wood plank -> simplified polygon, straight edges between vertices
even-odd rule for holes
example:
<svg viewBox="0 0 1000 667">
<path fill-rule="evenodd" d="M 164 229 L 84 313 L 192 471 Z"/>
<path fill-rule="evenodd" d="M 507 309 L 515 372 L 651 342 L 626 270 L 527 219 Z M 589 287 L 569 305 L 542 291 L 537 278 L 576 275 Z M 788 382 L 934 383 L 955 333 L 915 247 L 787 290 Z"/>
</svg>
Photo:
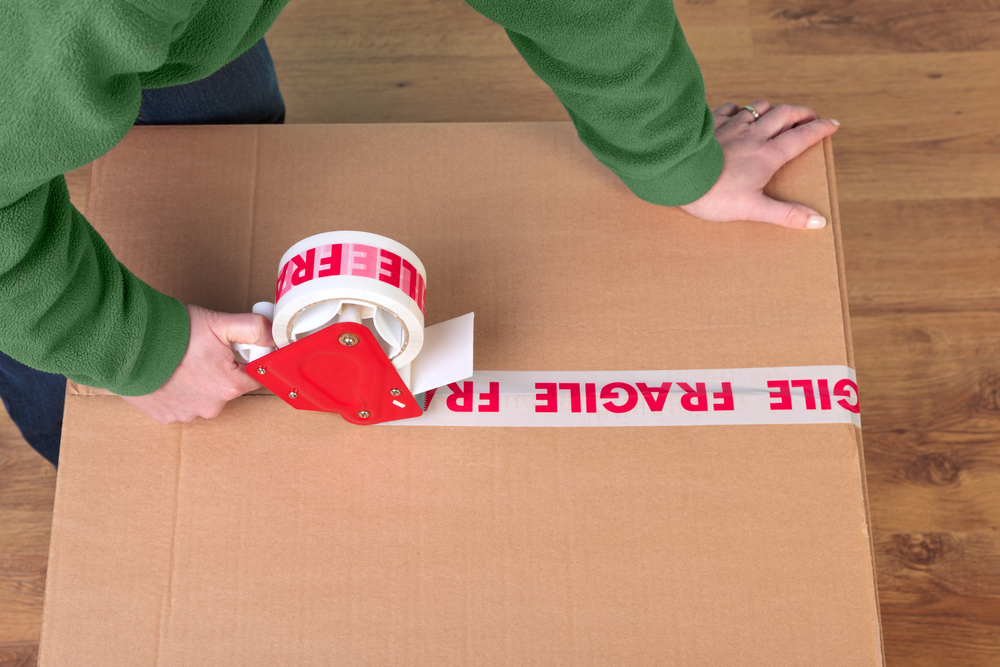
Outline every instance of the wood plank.
<svg viewBox="0 0 1000 667">
<path fill-rule="evenodd" d="M 1000 425 L 1000 340 L 995 333 L 1000 325 L 1000 312 L 971 313 L 939 313 L 892 315 L 866 315 L 852 318 L 852 329 L 856 345 L 859 376 L 870 376 L 873 382 L 861 385 L 866 449 L 878 444 L 870 438 L 878 434 L 891 434 L 893 443 L 900 448 L 914 444 L 950 446 L 967 442 L 973 446 L 987 446 Z M 923 435 L 918 441 L 904 435 L 912 430 L 938 433 L 932 441 Z"/>
<path fill-rule="evenodd" d="M 0 667 L 32 667 L 36 664 L 51 524 L 56 475 L 53 467 L 29 447 L 5 412 L 0 409 Z"/>
<path fill-rule="evenodd" d="M 0 556 L 27 555 L 47 555 L 56 477 L 54 468 L 26 444 L 5 412 L 0 414 Z"/>
<path fill-rule="evenodd" d="M 676 0 L 673 5 L 688 43 L 698 62 L 703 63 L 711 60 L 743 58 L 754 53 L 752 24 L 749 20 L 750 14 L 750 0 Z"/>
<path fill-rule="evenodd" d="M 1000 198 L 1000 152 L 995 148 L 1000 139 L 1000 114 L 994 113 L 994 99 L 1000 87 L 1000 51 L 972 53 L 938 54 L 901 54 L 870 56 L 770 56 L 737 60 L 709 60 L 701 63 L 709 101 L 713 108 L 731 100 L 743 104 L 762 98 L 777 103 L 797 103 L 813 107 L 824 117 L 839 119 L 843 126 L 833 138 L 840 202 L 907 199 Z"/>
<path fill-rule="evenodd" d="M 864 429 L 866 465 L 874 530 L 900 532 L 1000 529 L 1000 448 L 995 447 L 1000 429 L 1000 335 L 1000 313 L 910 313 L 905 315 L 852 317 Z"/>
<path fill-rule="evenodd" d="M 38 645 L 37 641 L 14 641 L 0 640 L 0 667 L 36 667 L 38 656 Z"/>
<path fill-rule="evenodd" d="M 0 556 L 11 555 L 47 555 L 51 528 L 51 510 L 14 510 L 2 509 L 0 513 Z M 45 478 L 39 475 L 39 486 L 43 486 Z"/>
<path fill-rule="evenodd" d="M 466 58 L 482 58 L 498 56 L 516 56 L 517 52 L 501 27 L 477 12 L 462 0 L 413 0 L 409 2 L 374 3 L 369 0 L 344 0 L 333 3 L 326 0 L 297 0 L 286 6 L 267 34 L 268 45 L 275 60 L 293 58 L 311 58 L 333 64 L 345 59 L 364 59 L 379 58 L 400 60 L 438 56 Z"/>
<path fill-rule="evenodd" d="M 852 317 L 870 314 L 985 311 L 1000 312 L 1000 199 L 945 199 L 947 200 L 841 202 L 845 257 Z"/>
<path fill-rule="evenodd" d="M 906 665 L 910 667 L 979 667 L 1000 662 L 1000 537 L 995 530 L 968 532 L 880 533 L 875 534 L 876 564 L 886 652 L 888 665 Z"/>
<path fill-rule="evenodd" d="M 815 54 L 929 52 L 970 51 L 995 49 L 1000 40 L 1000 5 L 982 0 L 883 0 L 877 2 L 865 2 L 858 0 L 752 0 L 751 5 L 755 52 L 760 55 L 791 54 L 811 55 Z"/>
<path fill-rule="evenodd" d="M 853 337 L 862 403 L 866 462 L 873 527 L 879 531 L 908 532 L 992 529 L 1000 528 L 1000 450 L 994 446 L 1000 429 L 1000 272 L 1000 200 L 960 200 L 844 202 L 841 209 Z"/>
<path fill-rule="evenodd" d="M 3 640 L 14 639 L 21 641 L 37 641 L 39 637 L 47 561 L 47 554 L 35 556 L 13 555 L 0 555 L 0 626 L 3 630 Z"/>
</svg>

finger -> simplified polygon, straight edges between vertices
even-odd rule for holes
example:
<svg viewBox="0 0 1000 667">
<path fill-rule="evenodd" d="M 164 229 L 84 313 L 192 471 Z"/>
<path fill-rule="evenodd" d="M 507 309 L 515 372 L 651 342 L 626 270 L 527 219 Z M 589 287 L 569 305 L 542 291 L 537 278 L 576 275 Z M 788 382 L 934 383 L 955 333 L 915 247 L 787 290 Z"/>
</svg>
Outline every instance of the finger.
<svg viewBox="0 0 1000 667">
<path fill-rule="evenodd" d="M 739 107 L 735 104 L 730 102 L 725 104 L 713 111 L 714 130 L 717 130 L 732 118 L 735 114 L 739 112 Z"/>
<path fill-rule="evenodd" d="M 216 317 L 217 332 L 221 339 L 229 343 L 243 343 L 252 344 L 264 347 L 275 347 L 271 331 L 271 322 L 261 315 L 246 313 L 241 314 L 221 313 L 215 313 Z"/>
<path fill-rule="evenodd" d="M 839 127 L 839 122 L 831 119 L 818 119 L 793 128 L 778 135 L 771 140 L 769 144 L 777 149 L 781 160 L 781 164 L 786 163 L 820 141 L 836 132 Z"/>
<path fill-rule="evenodd" d="M 757 100 L 746 106 L 750 106 L 757 112 L 758 116 L 762 117 L 774 107 L 767 100 Z M 734 117 L 748 123 L 756 122 L 758 119 L 747 109 L 744 106 Z"/>
<path fill-rule="evenodd" d="M 719 107 L 713 111 L 713 115 L 720 115 L 728 117 L 731 117 L 740 111 L 740 107 L 734 103 L 728 101 L 727 103 Z"/>
<path fill-rule="evenodd" d="M 819 229 L 826 226 L 826 219 L 812 208 L 799 204 L 775 200 L 762 194 L 759 199 L 751 208 L 751 216 L 753 220 L 769 223 L 792 229 Z"/>
<path fill-rule="evenodd" d="M 232 382 L 233 384 L 233 392 L 232 399 L 254 390 L 262 386 L 260 383 L 245 372 L 243 366 L 233 372 Z"/>
<path fill-rule="evenodd" d="M 214 386 L 215 390 L 214 397 L 224 403 L 234 399 L 248 392 L 259 389 L 262 385 L 257 378 L 256 373 L 251 374 L 246 372 L 247 365 L 223 364 L 222 373 L 218 378 Z"/>
<path fill-rule="evenodd" d="M 755 101 L 751 104 L 761 117 L 770 112 L 774 107 L 769 101 L 762 99 Z"/>
<path fill-rule="evenodd" d="M 765 115 L 764 114 L 755 126 L 772 138 L 798 125 L 806 123 L 816 119 L 817 115 L 815 111 L 808 107 L 782 104 L 774 108 Z"/>
</svg>

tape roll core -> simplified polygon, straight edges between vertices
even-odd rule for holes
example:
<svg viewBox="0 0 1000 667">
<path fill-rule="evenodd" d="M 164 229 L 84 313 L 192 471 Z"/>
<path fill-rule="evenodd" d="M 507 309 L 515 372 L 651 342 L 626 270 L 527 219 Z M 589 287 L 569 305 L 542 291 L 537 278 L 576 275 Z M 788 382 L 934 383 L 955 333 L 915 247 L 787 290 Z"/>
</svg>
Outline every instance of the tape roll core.
<svg viewBox="0 0 1000 667">
<path fill-rule="evenodd" d="M 340 303 L 345 304 L 351 303 L 357 305 L 365 306 L 378 309 L 395 319 L 400 326 L 402 333 L 402 344 L 397 352 L 389 355 L 391 361 L 398 358 L 408 346 L 409 342 L 409 330 L 403 320 L 395 313 L 387 309 L 381 308 L 378 304 L 360 299 L 342 299 Z M 294 342 L 320 329 L 312 329 L 307 333 L 299 335 L 293 333 L 296 320 L 303 314 L 311 308 L 327 302 L 336 301 L 333 299 L 327 299 L 303 308 L 291 316 L 286 326 L 285 335 L 290 342 Z"/>
</svg>

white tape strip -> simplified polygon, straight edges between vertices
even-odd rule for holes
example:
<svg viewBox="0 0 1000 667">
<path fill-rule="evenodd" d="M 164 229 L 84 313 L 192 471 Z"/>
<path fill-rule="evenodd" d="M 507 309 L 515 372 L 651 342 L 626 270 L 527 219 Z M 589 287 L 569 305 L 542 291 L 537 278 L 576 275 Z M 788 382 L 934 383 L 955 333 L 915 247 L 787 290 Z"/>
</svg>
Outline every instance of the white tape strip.
<svg viewBox="0 0 1000 667">
<path fill-rule="evenodd" d="M 422 417 L 391 423 L 431 426 L 593 427 L 848 423 L 861 427 L 855 371 L 845 366 L 790 367 L 668 371 L 532 371 L 528 372 L 478 371 L 469 380 L 453 383 L 425 395 L 426 412 Z"/>
</svg>

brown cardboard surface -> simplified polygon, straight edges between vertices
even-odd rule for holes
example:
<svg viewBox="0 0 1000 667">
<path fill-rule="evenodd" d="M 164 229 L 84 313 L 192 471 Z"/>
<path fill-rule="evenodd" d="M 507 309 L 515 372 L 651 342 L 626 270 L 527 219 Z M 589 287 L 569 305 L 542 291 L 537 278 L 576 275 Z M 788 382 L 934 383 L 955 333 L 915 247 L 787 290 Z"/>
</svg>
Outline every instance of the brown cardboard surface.
<svg viewBox="0 0 1000 667">
<path fill-rule="evenodd" d="M 217 420 L 161 427 L 112 396 L 71 385 L 55 507 L 40 665 L 623 665 L 879 665 L 882 657 L 859 434 L 851 425 L 636 428 L 537 428 L 353 427 L 333 415 L 295 411 L 267 392 L 234 400 Z M 160 290 L 205 307 L 240 312 L 271 295 L 279 256 L 296 241 L 323 230 L 356 229 L 384 234 L 413 249 L 428 270 L 427 324 L 476 311 L 476 368 L 487 370 L 640 370 L 850 364 L 851 354 L 830 145 L 815 147 L 775 176 L 772 192 L 810 204 L 833 221 L 824 231 L 796 232 L 754 223 L 710 224 L 638 200 L 584 149 L 567 123 L 138 128 L 94 166 L 87 215 L 125 265 Z"/>
</svg>

